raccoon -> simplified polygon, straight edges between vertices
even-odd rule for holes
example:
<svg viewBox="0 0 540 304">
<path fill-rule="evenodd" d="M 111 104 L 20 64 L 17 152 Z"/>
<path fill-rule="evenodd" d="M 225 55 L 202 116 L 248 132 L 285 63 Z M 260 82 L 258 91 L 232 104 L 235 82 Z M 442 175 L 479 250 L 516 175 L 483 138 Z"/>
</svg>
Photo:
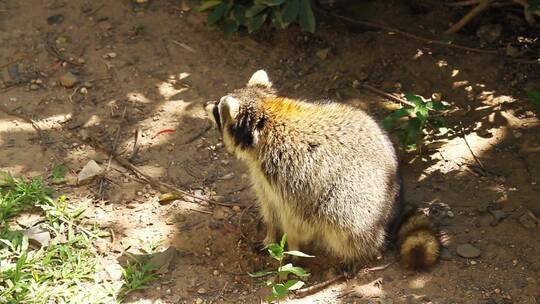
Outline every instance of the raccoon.
<svg viewBox="0 0 540 304">
<path fill-rule="evenodd" d="M 318 245 L 346 265 L 356 265 L 360 262 L 366 262 L 381 254 L 388 244 L 397 242 L 403 265 L 408 268 L 417 270 L 426 269 L 437 262 L 440 245 L 434 227 L 425 215 L 415 211 L 403 216 L 402 189 L 396 152 L 387 134 L 374 119 L 363 111 L 349 106 L 332 102 L 307 102 L 280 96 L 273 87 L 265 71 L 259 70 L 253 74 L 246 86 L 221 98 L 219 102 L 207 104 L 206 110 L 220 132 L 227 151 L 246 163 L 258 200 L 260 212 L 267 228 L 267 233 L 264 244 L 274 243 L 278 232 L 287 234 L 289 250 L 299 250 L 301 246 L 311 243 Z"/>
</svg>

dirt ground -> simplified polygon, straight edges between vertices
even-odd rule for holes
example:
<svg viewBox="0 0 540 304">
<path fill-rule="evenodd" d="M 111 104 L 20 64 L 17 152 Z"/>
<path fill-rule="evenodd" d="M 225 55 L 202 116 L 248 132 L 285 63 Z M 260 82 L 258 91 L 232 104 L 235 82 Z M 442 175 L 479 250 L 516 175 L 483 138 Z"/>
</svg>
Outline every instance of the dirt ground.
<svg viewBox="0 0 540 304">
<path fill-rule="evenodd" d="M 137 252 L 143 242 L 161 241 L 160 251 L 173 245 L 177 252 L 167 271 L 146 290 L 129 295 L 127 303 L 258 303 L 267 293 L 263 280 L 250 278 L 246 273 L 270 267 L 272 261 L 253 248 L 264 232 L 257 229 L 257 214 L 245 167 L 226 153 L 204 114 L 203 104 L 243 85 L 255 70 L 265 68 L 281 93 L 295 97 L 326 97 L 368 108 L 375 116 L 382 118 L 393 103 L 354 84 L 362 81 L 389 93 L 412 92 L 428 97 L 437 92 L 453 106 L 445 121 L 459 133 L 429 142 L 420 153 L 401 153 L 407 202 L 431 207 L 449 238 L 440 263 L 427 273 L 408 273 L 394 263 L 388 269 L 361 274 L 294 303 L 540 303 L 540 228 L 533 215 L 540 216 L 540 122 L 526 95 L 526 89 L 540 87 L 539 64 L 515 62 L 499 56 L 437 46 L 383 31 L 344 23 L 322 16 L 316 35 L 305 35 L 295 28 L 250 36 L 241 33 L 226 39 L 220 30 L 206 26 L 204 16 L 186 8 L 195 4 L 155 0 L 140 8 L 127 1 L 0 0 L 0 105 L 0 168 L 16 175 L 31 176 L 49 174 L 55 164 L 65 164 L 70 170 L 66 185 L 55 185 L 56 191 L 73 199 L 92 197 L 92 208 L 88 220 L 114 232 L 114 238 L 104 239 L 100 252 L 105 260 L 115 260 L 127 251 Z M 362 2 L 342 12 L 356 18 L 372 20 L 424 36 L 442 32 L 465 11 L 417 0 L 407 5 L 383 2 Z M 520 13 L 493 12 L 479 17 L 457 36 L 459 42 L 477 47 L 502 48 L 508 43 L 519 44 L 518 37 L 538 37 L 538 31 L 525 26 Z M 83 186 L 75 184 L 77 172 L 91 159 L 108 168 L 109 154 L 97 148 L 100 144 L 111 150 L 116 144 L 116 151 L 150 177 L 221 205 L 186 197 L 162 204 L 157 200 L 161 192 L 142 181 L 127 167 L 112 160 L 104 178 Z M 323 257 L 305 263 L 312 273 L 307 285 L 332 277 L 337 268 Z M 497 22 L 504 25 L 502 34 L 492 42 L 483 42 L 474 34 L 479 26 Z M 456 247 L 469 242 L 482 251 L 479 258 L 467 259 L 456 254 Z M 69 89 L 59 79 L 69 71 L 80 81 Z M 390 251 L 383 259 L 366 266 L 377 266 L 392 262 L 395 254 Z M 522 46 L 538 56 L 538 40 Z M 40 134 L 17 114 L 32 118 L 40 129 Z M 136 137 L 138 152 L 132 157 Z"/>
</svg>

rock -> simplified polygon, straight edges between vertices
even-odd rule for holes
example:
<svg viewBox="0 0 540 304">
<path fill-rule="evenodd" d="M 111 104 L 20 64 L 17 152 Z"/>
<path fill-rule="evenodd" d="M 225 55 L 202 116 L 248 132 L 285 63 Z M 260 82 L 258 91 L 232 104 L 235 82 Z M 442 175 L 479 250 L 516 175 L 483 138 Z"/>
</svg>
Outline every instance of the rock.
<svg viewBox="0 0 540 304">
<path fill-rule="evenodd" d="M 59 81 L 63 87 L 70 88 L 77 84 L 79 81 L 79 80 L 75 75 L 70 72 L 68 72 L 59 77 Z"/>
<path fill-rule="evenodd" d="M 110 262 L 104 266 L 105 269 L 107 273 L 112 281 L 118 281 L 122 279 L 123 271 L 123 269 L 121 265 L 116 262 Z"/>
<path fill-rule="evenodd" d="M 536 222 L 528 213 L 526 213 L 519 217 L 519 221 L 524 228 L 531 229 L 535 228 L 537 223 Z"/>
<path fill-rule="evenodd" d="M 202 288 L 197 289 L 197 293 L 203 295 L 201 294 L 206 294 L 206 292 L 207 292 L 205 288 L 201 287 Z"/>
<path fill-rule="evenodd" d="M 219 274 L 220 274 L 218 270 L 214 270 L 213 273 L 214 276 L 219 276 Z"/>
<path fill-rule="evenodd" d="M 31 84 L 30 86 L 30 90 L 37 90 L 41 87 L 39 85 L 35 84 Z"/>
<path fill-rule="evenodd" d="M 203 299 L 199 298 L 196 298 L 195 303 L 198 304 L 202 304 L 204 302 Z"/>
<path fill-rule="evenodd" d="M 238 213 L 239 212 L 241 211 L 241 208 L 237 205 L 233 206 L 232 209 L 233 211 Z"/>
<path fill-rule="evenodd" d="M 458 245 L 456 249 L 456 253 L 460 256 L 466 258 L 476 258 L 480 256 L 481 252 L 479 249 L 470 244 L 461 244 L 463 245 Z"/>
<path fill-rule="evenodd" d="M 487 24 L 478 28 L 477 32 L 476 33 L 477 37 L 478 37 L 485 42 L 489 43 L 493 43 L 494 42 L 501 36 L 502 30 L 502 26 L 499 24 Z"/>
<path fill-rule="evenodd" d="M 447 217 L 450 218 L 454 218 L 454 213 L 453 212 L 449 210 L 449 211 L 446 212 Z"/>
<path fill-rule="evenodd" d="M 502 220 L 507 217 L 507 215 L 504 211 L 500 210 L 494 210 L 490 209 L 489 211 L 493 218 L 492 222 L 489 224 L 492 226 L 496 226 Z"/>
<path fill-rule="evenodd" d="M 217 220 L 221 220 L 227 218 L 228 214 L 227 210 L 223 207 L 216 207 L 214 210 L 213 214 L 213 218 Z"/>
<path fill-rule="evenodd" d="M 94 160 L 90 160 L 83 168 L 78 174 L 78 184 L 81 185 L 91 182 L 95 177 L 100 175 L 103 173 L 103 169 Z"/>
<path fill-rule="evenodd" d="M 104 55 L 103 54 L 103 58 L 108 59 L 112 59 L 117 57 L 117 53 L 113 52 L 110 52 L 108 53 Z"/>
<path fill-rule="evenodd" d="M 325 48 L 325 49 L 318 50 L 316 53 L 317 56 L 322 60 L 328 59 L 327 58 L 330 50 L 329 48 Z"/>
<path fill-rule="evenodd" d="M 51 237 L 49 231 L 38 226 L 35 226 L 30 228 L 23 231 L 23 235 L 27 236 L 29 241 L 39 246 L 40 247 L 44 247 L 49 245 L 51 240 Z"/>
</svg>

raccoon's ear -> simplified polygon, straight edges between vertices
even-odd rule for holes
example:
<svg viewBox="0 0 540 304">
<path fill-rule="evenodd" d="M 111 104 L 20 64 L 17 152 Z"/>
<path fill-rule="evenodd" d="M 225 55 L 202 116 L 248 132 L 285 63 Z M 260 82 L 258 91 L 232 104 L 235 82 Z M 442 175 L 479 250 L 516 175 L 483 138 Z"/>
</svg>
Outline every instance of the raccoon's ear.
<svg viewBox="0 0 540 304">
<path fill-rule="evenodd" d="M 272 84 L 269 79 L 267 73 L 263 70 L 257 70 L 251 77 L 247 84 L 248 87 L 259 86 L 266 88 L 271 88 Z"/>
<path fill-rule="evenodd" d="M 223 122 L 227 120 L 233 121 L 237 116 L 239 112 L 240 108 L 240 102 L 235 98 L 231 96 L 225 96 L 220 99 L 220 101 L 218 105 L 218 109 L 219 115 L 222 121 Z"/>
</svg>

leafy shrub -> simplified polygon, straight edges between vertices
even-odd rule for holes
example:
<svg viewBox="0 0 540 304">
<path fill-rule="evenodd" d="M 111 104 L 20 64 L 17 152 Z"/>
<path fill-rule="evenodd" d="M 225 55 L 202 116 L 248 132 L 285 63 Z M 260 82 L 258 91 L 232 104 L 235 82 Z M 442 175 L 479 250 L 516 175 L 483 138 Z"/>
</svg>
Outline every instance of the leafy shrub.
<svg viewBox="0 0 540 304">
<path fill-rule="evenodd" d="M 312 0 L 203 0 L 199 10 L 201 12 L 208 12 L 208 24 L 221 26 L 225 33 L 229 35 L 244 27 L 251 33 L 259 30 L 267 21 L 273 28 L 283 29 L 291 24 L 296 23 L 300 24 L 303 30 L 314 33 L 316 24 L 313 9 L 313 5 Z"/>
<path fill-rule="evenodd" d="M 434 112 L 446 110 L 447 106 L 442 102 L 434 101 L 415 94 L 406 94 L 405 97 L 411 104 L 394 111 L 383 120 L 383 125 L 385 129 L 391 129 L 396 127 L 399 129 L 398 134 L 398 138 L 403 145 L 410 149 L 416 149 L 418 141 L 423 137 L 422 134 L 427 127 L 431 127 L 437 129 L 442 136 L 450 131 L 440 119 L 430 114 L 430 112 Z"/>
</svg>

